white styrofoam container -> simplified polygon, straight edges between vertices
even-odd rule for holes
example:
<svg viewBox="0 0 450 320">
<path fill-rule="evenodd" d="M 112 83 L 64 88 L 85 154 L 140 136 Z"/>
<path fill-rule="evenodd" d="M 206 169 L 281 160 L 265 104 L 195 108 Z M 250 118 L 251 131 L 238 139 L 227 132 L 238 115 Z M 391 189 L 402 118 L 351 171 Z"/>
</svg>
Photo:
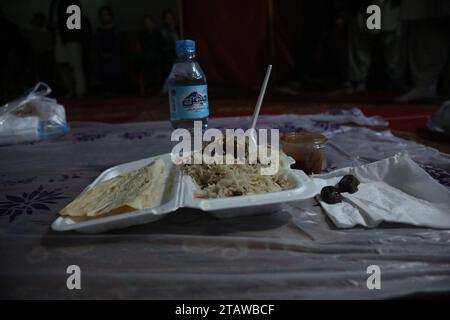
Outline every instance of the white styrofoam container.
<svg viewBox="0 0 450 320">
<path fill-rule="evenodd" d="M 195 185 L 190 176 L 184 176 L 172 162 L 170 153 L 162 155 L 144 159 L 115 166 L 105 171 L 81 193 L 83 193 L 102 182 L 145 166 L 158 158 L 163 160 L 167 169 L 167 177 L 162 200 L 160 206 L 126 213 L 89 219 L 73 217 L 58 217 L 52 224 L 52 229 L 56 231 L 65 231 L 74 230 L 85 233 L 95 233 L 142 224 L 158 220 L 167 214 L 183 207 L 199 209 L 220 218 L 250 215 L 270 212 L 283 203 L 290 201 L 302 200 L 313 198 L 319 191 L 317 186 L 303 171 L 286 168 L 287 176 L 295 183 L 295 188 L 284 191 L 241 196 L 223 198 L 203 199 L 194 197 Z M 287 162 L 288 166 L 292 163 L 291 159 Z"/>
</svg>

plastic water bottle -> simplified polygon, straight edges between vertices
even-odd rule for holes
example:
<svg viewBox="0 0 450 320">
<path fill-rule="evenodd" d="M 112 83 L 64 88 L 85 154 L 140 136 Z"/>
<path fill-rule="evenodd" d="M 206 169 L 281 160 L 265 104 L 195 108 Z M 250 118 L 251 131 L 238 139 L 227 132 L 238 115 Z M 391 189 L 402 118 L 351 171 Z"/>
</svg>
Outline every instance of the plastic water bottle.
<svg viewBox="0 0 450 320">
<path fill-rule="evenodd" d="M 195 59 L 195 42 L 191 40 L 180 40 L 176 42 L 176 50 L 177 58 L 174 63 L 170 74 L 168 78 L 168 88 L 170 111 L 170 120 L 174 128 L 184 128 L 190 130 L 194 129 L 194 121 L 202 121 L 202 128 L 206 130 L 209 113 L 207 86 L 206 76 L 200 66 Z"/>
</svg>

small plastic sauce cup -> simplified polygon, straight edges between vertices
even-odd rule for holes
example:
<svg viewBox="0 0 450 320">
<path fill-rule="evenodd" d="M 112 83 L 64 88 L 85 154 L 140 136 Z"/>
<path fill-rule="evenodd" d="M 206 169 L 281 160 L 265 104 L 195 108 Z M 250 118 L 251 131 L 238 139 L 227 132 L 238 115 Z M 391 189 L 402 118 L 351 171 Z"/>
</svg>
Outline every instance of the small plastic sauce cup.
<svg viewBox="0 0 450 320">
<path fill-rule="evenodd" d="M 297 162 L 291 166 L 294 168 L 302 170 L 308 175 L 313 173 L 317 174 L 321 172 L 322 166 L 325 156 L 324 157 L 323 147 L 328 139 L 324 136 L 316 133 L 296 132 L 290 132 L 282 135 L 281 142 L 283 150 L 287 155 L 292 157 Z"/>
</svg>

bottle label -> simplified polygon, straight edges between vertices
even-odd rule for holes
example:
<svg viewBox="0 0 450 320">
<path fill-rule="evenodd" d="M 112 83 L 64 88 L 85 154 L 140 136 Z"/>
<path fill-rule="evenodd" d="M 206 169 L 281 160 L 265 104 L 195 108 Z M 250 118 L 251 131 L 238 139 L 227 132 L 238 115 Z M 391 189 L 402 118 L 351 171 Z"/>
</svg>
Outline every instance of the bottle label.
<svg viewBox="0 0 450 320">
<path fill-rule="evenodd" d="M 208 117 L 209 113 L 207 90 L 207 85 L 195 85 L 191 86 L 169 86 L 169 99 L 171 120 L 175 120 L 192 119 Z"/>
</svg>

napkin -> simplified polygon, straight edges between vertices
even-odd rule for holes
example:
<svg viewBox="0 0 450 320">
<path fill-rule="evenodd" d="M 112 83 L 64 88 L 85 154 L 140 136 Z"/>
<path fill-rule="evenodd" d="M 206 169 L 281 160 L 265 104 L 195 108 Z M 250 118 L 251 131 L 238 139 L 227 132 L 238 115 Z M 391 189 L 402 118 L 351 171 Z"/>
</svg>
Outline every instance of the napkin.
<svg viewBox="0 0 450 320">
<path fill-rule="evenodd" d="M 359 225 L 369 228 L 374 228 L 382 222 L 399 223 L 442 229 L 450 229 L 450 190 L 435 180 L 405 153 L 401 153 L 392 157 L 361 166 L 344 168 L 325 174 L 312 176 L 313 181 L 321 188 L 330 185 L 336 185 L 344 175 L 351 174 L 358 178 L 360 182 L 357 193 L 342 193 L 343 202 L 335 204 L 328 204 L 322 201 L 319 195 L 317 198 L 325 212 L 338 228 L 349 228 Z"/>
</svg>

